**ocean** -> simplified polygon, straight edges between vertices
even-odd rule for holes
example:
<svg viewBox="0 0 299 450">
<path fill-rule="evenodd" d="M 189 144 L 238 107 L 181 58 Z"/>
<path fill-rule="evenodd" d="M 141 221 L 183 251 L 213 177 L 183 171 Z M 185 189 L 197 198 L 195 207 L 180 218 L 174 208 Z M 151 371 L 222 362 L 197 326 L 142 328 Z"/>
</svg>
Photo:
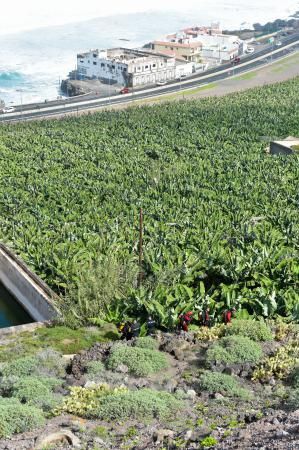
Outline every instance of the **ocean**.
<svg viewBox="0 0 299 450">
<path fill-rule="evenodd" d="M 239 28 L 246 23 L 250 25 L 255 22 L 265 23 L 276 18 L 286 18 L 299 9 L 299 1 L 287 0 L 280 2 L 269 0 L 248 2 L 244 0 L 202 0 L 197 3 L 202 6 L 194 11 L 180 12 L 153 11 L 144 13 L 114 15 L 68 24 L 35 29 L 12 34 L 0 35 L 0 98 L 8 105 L 55 99 L 59 94 L 60 80 L 66 78 L 69 72 L 75 68 L 77 53 L 95 48 L 103 48 L 121 46 L 137 47 L 157 38 L 186 26 L 198 24 L 207 25 L 214 21 L 220 22 L 223 28 Z"/>
</svg>

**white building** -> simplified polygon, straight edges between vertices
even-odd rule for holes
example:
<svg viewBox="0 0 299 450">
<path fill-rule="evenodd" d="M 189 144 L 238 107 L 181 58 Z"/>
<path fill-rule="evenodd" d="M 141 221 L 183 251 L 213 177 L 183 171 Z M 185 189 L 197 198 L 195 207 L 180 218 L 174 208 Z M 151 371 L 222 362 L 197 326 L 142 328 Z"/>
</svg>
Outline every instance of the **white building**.
<svg viewBox="0 0 299 450">
<path fill-rule="evenodd" d="M 131 87 L 154 84 L 159 81 L 166 81 L 174 79 L 176 75 L 176 63 L 175 56 L 158 54 L 141 50 L 134 50 L 123 48 L 116 48 L 105 50 L 95 50 L 77 55 L 77 71 L 79 76 L 90 79 L 95 78 L 101 80 L 102 82 Z"/>
</svg>

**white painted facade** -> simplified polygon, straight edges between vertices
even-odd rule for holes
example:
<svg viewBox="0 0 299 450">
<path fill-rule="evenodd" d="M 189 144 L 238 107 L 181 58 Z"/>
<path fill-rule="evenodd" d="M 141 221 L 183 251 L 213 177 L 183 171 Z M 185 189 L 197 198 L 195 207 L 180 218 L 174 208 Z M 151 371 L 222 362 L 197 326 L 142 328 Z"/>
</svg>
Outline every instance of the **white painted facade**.
<svg viewBox="0 0 299 450">
<path fill-rule="evenodd" d="M 95 50 L 77 55 L 77 70 L 79 75 L 90 79 L 95 78 L 99 79 L 104 82 L 114 84 L 131 87 L 154 84 L 158 81 L 165 81 L 174 79 L 176 72 L 176 65 L 175 58 L 170 56 L 154 54 L 139 50 L 133 50 L 120 48 L 105 50 Z"/>
</svg>

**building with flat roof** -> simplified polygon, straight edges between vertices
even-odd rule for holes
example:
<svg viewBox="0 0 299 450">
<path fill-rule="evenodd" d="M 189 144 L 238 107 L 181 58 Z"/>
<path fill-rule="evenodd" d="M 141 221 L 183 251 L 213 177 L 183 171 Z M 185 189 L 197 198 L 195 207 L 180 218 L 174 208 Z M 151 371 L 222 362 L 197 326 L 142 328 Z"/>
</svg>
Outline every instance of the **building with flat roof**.
<svg viewBox="0 0 299 450">
<path fill-rule="evenodd" d="M 116 84 L 131 87 L 154 84 L 157 82 L 162 82 L 174 79 L 176 74 L 176 60 L 174 54 L 161 54 L 143 50 L 129 49 L 120 47 L 106 50 L 92 50 L 85 53 L 81 53 L 77 55 L 77 72 L 80 77 L 90 79 L 95 78 L 100 80 L 105 83 Z"/>
</svg>

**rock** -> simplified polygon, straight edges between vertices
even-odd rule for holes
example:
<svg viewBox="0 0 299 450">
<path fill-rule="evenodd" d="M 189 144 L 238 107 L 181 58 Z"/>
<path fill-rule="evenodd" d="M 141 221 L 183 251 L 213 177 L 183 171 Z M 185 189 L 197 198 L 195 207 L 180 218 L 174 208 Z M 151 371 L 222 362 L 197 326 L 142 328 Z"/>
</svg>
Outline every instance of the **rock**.
<svg viewBox="0 0 299 450">
<path fill-rule="evenodd" d="M 97 386 L 97 383 L 93 381 L 87 381 L 84 385 L 85 388 L 93 388 Z"/>
<path fill-rule="evenodd" d="M 164 389 L 168 392 L 172 393 L 173 391 L 174 393 L 178 385 L 178 382 L 176 380 L 172 379 L 168 381 L 167 382 L 164 387 Z"/>
<path fill-rule="evenodd" d="M 224 367 L 223 373 L 230 375 L 233 375 L 234 373 L 234 369 L 231 367 L 226 367 L 225 369 Z"/>
<path fill-rule="evenodd" d="M 184 440 L 187 441 L 189 441 L 191 439 L 193 432 L 192 430 L 187 430 L 184 436 Z"/>
<path fill-rule="evenodd" d="M 195 399 L 197 395 L 195 391 L 196 390 L 190 389 L 186 392 L 187 397 L 193 400 Z"/>
<path fill-rule="evenodd" d="M 140 378 L 142 379 L 139 379 L 135 381 L 134 381 L 133 385 L 138 389 L 144 388 L 145 387 L 149 385 L 149 384 L 148 380 L 144 379 Z"/>
<path fill-rule="evenodd" d="M 275 419 L 272 419 L 271 423 L 276 426 L 279 426 L 280 424 L 279 420 L 277 418 L 273 418 Z"/>
<path fill-rule="evenodd" d="M 41 435 L 37 440 L 35 446 L 35 450 L 42 450 L 46 447 L 50 445 L 62 443 L 66 443 L 64 444 L 69 445 L 73 448 L 77 448 L 80 449 L 81 447 L 80 440 L 69 430 L 60 430 L 60 431 L 48 434 L 49 435 Z"/>
<path fill-rule="evenodd" d="M 170 442 L 168 441 L 172 441 L 174 437 L 174 433 L 172 430 L 164 429 L 157 429 L 159 430 L 155 430 L 153 434 L 153 440 L 157 443 L 163 443 L 163 441 L 167 439 L 169 444 Z"/>
<path fill-rule="evenodd" d="M 222 394 L 218 393 L 216 393 L 215 392 L 214 397 L 216 400 L 221 400 L 225 398 Z"/>
<path fill-rule="evenodd" d="M 209 427 L 203 426 L 202 426 L 195 430 L 193 431 L 191 436 L 190 439 L 191 442 L 197 442 L 206 437 L 210 435 L 210 431 Z"/>
<path fill-rule="evenodd" d="M 183 361 L 185 357 L 184 351 L 179 348 L 175 348 L 174 350 L 173 348 L 173 352 L 175 359 L 177 359 L 179 361 Z"/>
<path fill-rule="evenodd" d="M 99 437 L 95 437 L 93 440 L 94 443 L 101 446 L 105 446 L 103 447 L 107 446 L 107 443 L 100 438 Z"/>
<path fill-rule="evenodd" d="M 284 430 L 280 430 L 276 432 L 275 436 L 278 438 L 285 437 L 290 435 L 291 434 Z"/>
<path fill-rule="evenodd" d="M 129 369 L 128 368 L 125 364 L 120 364 L 115 370 L 116 372 L 121 373 L 128 373 Z"/>
</svg>

